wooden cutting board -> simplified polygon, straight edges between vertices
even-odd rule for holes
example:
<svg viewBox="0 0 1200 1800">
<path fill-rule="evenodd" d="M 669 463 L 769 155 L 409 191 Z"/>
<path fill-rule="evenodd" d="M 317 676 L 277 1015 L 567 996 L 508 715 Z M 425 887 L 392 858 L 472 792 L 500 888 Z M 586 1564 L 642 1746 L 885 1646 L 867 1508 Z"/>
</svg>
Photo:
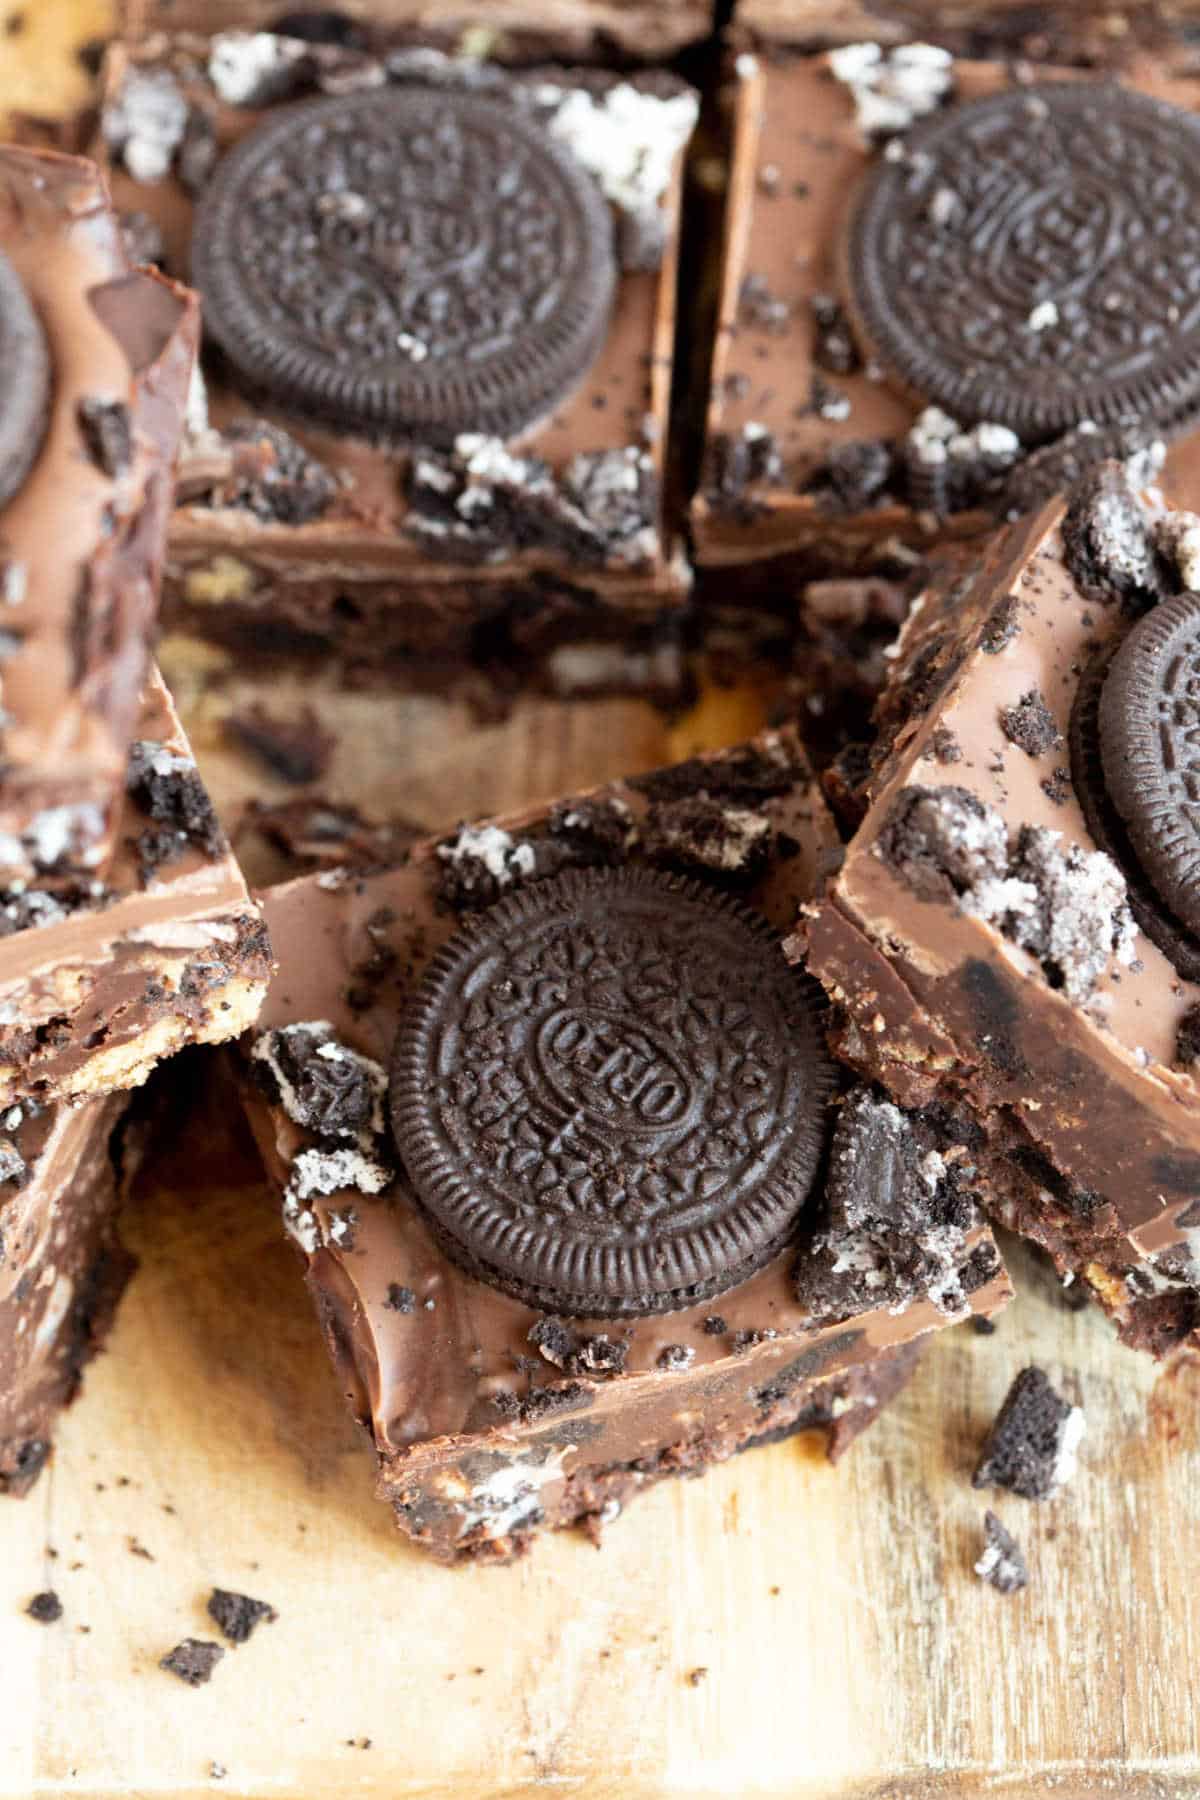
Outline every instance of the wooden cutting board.
<svg viewBox="0 0 1200 1800">
<path fill-rule="evenodd" d="M 192 1056 L 173 1071 L 193 1116 L 173 1118 L 132 1202 L 127 1231 L 142 1261 L 109 1346 L 60 1431 L 54 1463 L 25 1502 L 0 1502 L 0 1795 L 105 1797 L 229 1795 L 311 1800 L 347 1795 L 487 1800 L 559 1790 L 609 1800 L 701 1795 L 920 1800 L 931 1795 L 1200 1796 L 1200 1368 L 1165 1374 L 1118 1348 L 1101 1317 L 1068 1312 L 1048 1276 L 1017 1251 L 1020 1298 L 990 1338 L 962 1330 L 941 1335 L 909 1390 L 836 1469 L 796 1442 L 753 1453 L 698 1482 L 662 1485 L 609 1528 L 603 1550 L 563 1535 L 511 1569 L 443 1571 L 404 1544 L 372 1494 L 372 1461 L 348 1421 L 290 1253 L 214 1059 Z M 670 758 L 754 729 L 765 695 L 717 692 L 672 728 L 640 706 L 530 707 L 487 729 L 433 703 L 318 693 L 310 699 L 339 740 L 324 786 L 335 795 L 434 825 Z M 1077 1481 L 1049 1506 L 1006 1500 L 997 1508 L 1029 1556 L 1031 1588 L 1005 1599 L 973 1577 L 984 1501 L 968 1484 L 979 1442 L 1014 1372 L 1034 1359 L 1085 1406 L 1089 1426 Z M 104 9 L 90 0 L 0 0 L 0 103 L 42 107 L 80 98 L 71 34 L 95 35 Z M 212 672 L 187 644 L 164 647 L 207 774 L 231 823 L 248 793 L 286 794 L 225 743 L 220 720 L 247 692 L 211 686 Z M 214 1636 L 203 1605 L 213 1584 L 243 1590 L 273 1603 L 280 1617 L 223 1659 L 208 1687 L 192 1692 L 156 1666 L 183 1635 Z M 65 1617 L 46 1628 L 23 1615 L 31 1594 L 54 1586 Z M 274 711 L 296 713 L 304 697 L 285 682 L 270 689 Z"/>
</svg>

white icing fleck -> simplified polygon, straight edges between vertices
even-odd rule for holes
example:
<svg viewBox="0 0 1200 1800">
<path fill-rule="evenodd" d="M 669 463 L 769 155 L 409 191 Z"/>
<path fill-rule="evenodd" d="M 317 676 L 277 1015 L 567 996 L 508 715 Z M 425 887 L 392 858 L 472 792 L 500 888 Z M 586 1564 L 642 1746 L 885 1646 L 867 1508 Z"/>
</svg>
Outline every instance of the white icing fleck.
<svg viewBox="0 0 1200 1800">
<path fill-rule="evenodd" d="M 305 55 L 304 44 L 266 32 L 228 31 L 219 34 L 213 39 L 207 67 L 208 78 L 221 100 L 232 106 L 255 105 L 286 90 L 290 84 L 295 66 Z"/>
<path fill-rule="evenodd" d="M 951 188 L 941 187 L 935 190 L 928 203 L 926 214 L 929 220 L 935 227 L 939 228 L 948 224 L 960 206 L 958 196 Z"/>
<path fill-rule="evenodd" d="M 104 821 L 101 810 L 88 802 L 49 808 L 37 815 L 23 833 L 21 841 L 32 863 L 38 870 L 51 870 L 69 854 L 72 860 L 84 866 L 94 866 L 100 859 L 104 847 L 95 842 L 102 834 Z"/>
<path fill-rule="evenodd" d="M 497 825 L 463 826 L 451 843 L 438 845 L 438 857 L 454 867 L 465 861 L 478 861 L 501 889 L 520 876 L 531 874 L 535 863 L 534 853 L 530 845 L 516 845 L 510 835 Z"/>
<path fill-rule="evenodd" d="M 315 1254 L 322 1246 L 323 1241 L 316 1215 L 310 1209 L 299 1206 L 298 1201 L 285 1191 L 282 1207 L 282 1218 L 285 1229 L 297 1244 L 310 1256 Z"/>
<path fill-rule="evenodd" d="M 0 563 L 0 601 L 6 605 L 20 605 L 25 601 L 27 590 L 27 571 L 25 563 L 15 560 L 9 560 Z"/>
<path fill-rule="evenodd" d="M 917 119 L 933 112 L 953 87 L 953 58 L 940 47 L 920 43 L 897 46 L 885 55 L 876 43 L 859 43 L 831 51 L 827 61 L 832 75 L 850 89 L 855 105 L 856 123 L 866 137 L 903 132 Z"/>
<path fill-rule="evenodd" d="M 395 343 L 397 348 L 414 362 L 422 362 L 427 358 L 429 353 L 428 346 L 423 340 L 408 332 L 401 332 L 396 335 Z"/>
<path fill-rule="evenodd" d="M 620 82 L 598 95 L 580 87 L 565 91 L 550 83 L 540 84 L 534 92 L 540 103 L 556 108 L 547 123 L 550 133 L 565 143 L 582 165 L 594 175 L 608 200 L 636 218 L 656 211 L 669 186 L 678 154 L 690 138 L 698 116 L 698 97 L 690 91 L 665 95 L 646 93 L 629 82 Z"/>
<path fill-rule="evenodd" d="M 117 94 L 105 109 L 102 121 L 102 132 L 108 146 L 119 153 L 129 173 L 136 181 L 150 183 L 161 181 L 169 172 L 174 155 L 183 138 L 188 120 L 188 104 L 178 84 L 169 70 L 128 68 Z"/>
<path fill-rule="evenodd" d="M 1059 321 L 1059 311 L 1053 300 L 1047 299 L 1033 308 L 1026 321 L 1026 329 L 1033 333 L 1037 333 L 1057 325 Z"/>
<path fill-rule="evenodd" d="M 1058 1448 L 1051 1475 L 1052 1492 L 1069 1481 L 1076 1471 L 1078 1448 L 1085 1434 L 1086 1423 L 1083 1409 L 1073 1405 L 1062 1425 Z"/>
<path fill-rule="evenodd" d="M 551 1453 L 541 1464 L 516 1461 L 503 1465 L 474 1487 L 467 1499 L 459 1503 L 458 1511 L 461 1522 L 459 1536 L 483 1526 L 488 1536 L 501 1537 L 523 1525 L 536 1523 L 541 1514 L 541 1488 L 560 1477 L 568 1447 Z"/>
<path fill-rule="evenodd" d="M 299 1151 L 293 1162 L 287 1191 L 298 1202 L 306 1201 L 314 1195 L 327 1196 L 352 1187 L 368 1194 L 377 1194 L 385 1190 L 393 1178 L 393 1171 L 358 1148 L 342 1147 L 327 1149 L 314 1147 Z"/>
</svg>

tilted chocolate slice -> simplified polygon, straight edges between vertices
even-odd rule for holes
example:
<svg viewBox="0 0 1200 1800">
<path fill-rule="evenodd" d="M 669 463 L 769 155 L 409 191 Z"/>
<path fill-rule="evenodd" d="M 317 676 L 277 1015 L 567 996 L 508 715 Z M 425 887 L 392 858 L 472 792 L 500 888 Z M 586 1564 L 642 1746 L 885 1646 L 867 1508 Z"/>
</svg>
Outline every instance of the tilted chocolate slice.
<svg viewBox="0 0 1200 1800">
<path fill-rule="evenodd" d="M 281 964 L 247 1061 L 248 1110 L 345 1392 L 379 1455 L 380 1485 L 402 1529 L 444 1561 L 503 1558 L 525 1548 L 539 1528 L 603 1521 L 650 1483 L 802 1429 L 823 1429 L 837 1452 L 901 1383 L 927 1331 L 1000 1305 L 1008 1290 L 992 1240 L 978 1220 L 979 1161 L 951 1121 L 908 1118 L 878 1095 L 836 1095 L 806 976 L 787 969 L 779 938 L 836 853 L 836 836 L 792 731 L 419 844 L 393 871 L 307 878 L 270 891 L 263 901 Z M 877 1108 L 895 1116 L 904 1176 L 861 1210 L 850 1174 L 836 1193 L 820 1167 L 835 1126 L 847 1168 L 873 1169 Z M 399 1039 L 392 1085 L 395 1136 L 387 1128 L 388 1064 Z"/>
<path fill-rule="evenodd" d="M 807 963 L 850 1022 L 839 1033 L 840 1050 L 905 1106 L 946 1106 L 974 1124 L 978 1155 L 995 1173 L 1003 1218 L 1051 1251 L 1061 1273 L 1085 1284 L 1111 1311 L 1128 1341 L 1160 1355 L 1192 1340 L 1200 1324 L 1200 1266 L 1195 1259 L 1196 1196 L 1200 1193 L 1200 1086 L 1196 1077 L 1197 951 L 1176 887 L 1169 907 L 1161 863 L 1151 886 L 1150 851 L 1171 852 L 1153 783 L 1177 782 L 1178 829 L 1186 828 L 1189 691 L 1187 649 L 1200 521 L 1138 495 L 1105 467 L 1069 497 L 1000 535 L 965 578 L 959 574 L 928 591 L 904 632 L 882 712 L 886 735 L 866 784 L 865 814 L 824 902 L 806 920 Z M 1011 738 L 1011 715 L 1032 693 L 1052 725 L 1034 753 Z M 1159 681 L 1135 713 L 1123 711 L 1131 690 L 1110 685 L 1123 656 L 1137 677 Z M 1124 737 L 1094 731 L 1098 673 L 1101 711 L 1110 698 Z M 1124 766 L 1135 741 L 1165 756 L 1155 768 Z M 1162 671 L 1175 683 L 1162 711 Z"/>
</svg>

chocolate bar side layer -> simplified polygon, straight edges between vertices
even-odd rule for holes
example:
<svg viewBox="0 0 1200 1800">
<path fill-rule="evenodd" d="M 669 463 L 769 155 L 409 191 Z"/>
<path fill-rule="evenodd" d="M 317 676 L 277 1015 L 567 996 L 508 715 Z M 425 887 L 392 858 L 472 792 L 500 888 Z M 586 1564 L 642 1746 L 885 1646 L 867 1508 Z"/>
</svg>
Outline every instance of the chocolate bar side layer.
<svg viewBox="0 0 1200 1800">
<path fill-rule="evenodd" d="M 255 1018 L 272 966 L 265 926 L 213 814 L 167 691 L 155 672 L 146 690 L 117 831 L 117 850 L 102 879 L 56 894 L 32 887 L 0 891 L 0 1101 L 82 1099 L 142 1083 L 157 1060 L 193 1042 L 220 1042 L 245 1030 Z"/>
<path fill-rule="evenodd" d="M 8 148 L 0 150 L 0 248 L 24 282 L 47 338 L 53 394 L 45 441 L 23 486 L 0 512 L 0 590 L 2 594 L 3 772 L 0 776 L 0 879 L 44 879 L 63 863 L 93 871 L 102 859 L 136 718 L 154 622 L 175 459 L 200 327 L 194 297 L 153 271 L 133 270 L 100 173 L 80 159 Z"/>
<path fill-rule="evenodd" d="M 694 0 L 550 0 L 550 4 L 531 4 L 531 0 L 489 0 L 485 9 L 455 0 L 345 0 L 335 9 L 325 9 L 338 24 L 323 39 L 366 50 L 415 38 L 451 52 L 479 54 L 479 44 L 487 44 L 487 54 L 516 62 L 558 58 L 583 61 L 658 61 L 709 35 L 712 9 Z M 267 31 L 315 9 L 292 8 L 272 0 L 128 0 L 124 10 L 126 35 L 132 39 L 159 30 L 212 34 L 226 30 Z"/>
<path fill-rule="evenodd" d="M 668 1473 L 697 1473 L 710 1462 L 793 1429 L 826 1428 L 835 1450 L 907 1373 L 910 1343 L 949 1318 L 923 1279 L 867 1308 L 834 1293 L 797 1300 L 794 1245 L 718 1298 L 644 1318 L 556 1321 L 465 1272 L 446 1255 L 418 1210 L 369 1096 L 382 1093 L 400 1014 L 422 972 L 463 923 L 504 895 L 528 891 L 568 870 L 661 870 L 709 884 L 782 932 L 838 852 L 833 831 L 793 732 L 768 733 L 751 744 L 503 819 L 466 826 L 442 842 L 417 847 L 400 867 L 372 876 L 324 874 L 271 890 L 263 900 L 281 964 L 244 1069 L 248 1111 L 345 1390 L 379 1457 L 381 1490 L 405 1531 L 442 1560 L 500 1559 L 523 1549 L 539 1526 L 603 1520 L 632 1494 Z M 986 1233 L 975 1226 L 962 1238 L 964 1310 L 994 1311 L 1010 1291 Z"/>
<path fill-rule="evenodd" d="M 0 1143 L 0 1335 L 0 1494 L 22 1496 L 33 1485 L 49 1457 L 55 1418 L 78 1392 L 85 1364 L 102 1345 L 134 1263 L 120 1242 L 115 1221 L 119 1185 L 110 1146 L 127 1101 L 119 1094 L 80 1108 L 34 1109 L 31 1115 L 9 1107 Z"/>
<path fill-rule="evenodd" d="M 1008 57 L 1102 67 L 1145 51 L 1186 64 L 1195 14 L 1189 1 L 1127 0 L 1100 11 L 1088 0 L 1058 0 L 1032 10 L 1025 0 L 883 0 L 878 4 L 831 4 L 829 0 L 736 0 L 735 23 L 758 42 L 814 47 L 860 41 L 896 44 L 917 40 L 942 44 L 959 55 Z"/>
<path fill-rule="evenodd" d="M 891 751 L 869 783 L 872 803 L 824 902 L 811 909 L 794 945 L 846 1017 L 839 1048 L 849 1061 L 909 1105 L 948 1104 L 985 1129 L 1003 1174 L 1001 1218 L 1044 1243 L 1065 1272 L 1085 1276 L 1131 1340 L 1161 1352 L 1188 1335 L 1198 1318 L 1190 1216 L 1200 1184 L 1200 1111 L 1194 1070 L 1180 1051 L 1199 992 L 1123 909 L 1126 881 L 1097 845 L 1081 803 L 1067 743 L 1080 676 L 1095 654 L 1129 628 L 1131 613 L 1099 588 L 1081 592 L 1063 542 L 1065 504 L 1057 501 L 1001 536 L 973 573 L 923 602 L 905 638 L 895 692 L 885 697 Z M 951 865 L 969 838 L 992 866 Z M 1022 724 L 1033 710 L 1047 729 L 1028 739 Z"/>
</svg>

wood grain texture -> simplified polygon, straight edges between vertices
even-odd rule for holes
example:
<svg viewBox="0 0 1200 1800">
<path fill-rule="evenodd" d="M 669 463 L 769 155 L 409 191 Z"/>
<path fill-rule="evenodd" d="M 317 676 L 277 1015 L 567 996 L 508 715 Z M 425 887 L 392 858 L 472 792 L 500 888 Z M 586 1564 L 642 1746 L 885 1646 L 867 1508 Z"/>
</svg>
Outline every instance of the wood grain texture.
<svg viewBox="0 0 1200 1800">
<path fill-rule="evenodd" d="M 444 1571 L 404 1544 L 371 1494 L 372 1460 L 350 1426 L 279 1223 L 214 1060 L 191 1055 L 173 1073 L 193 1117 L 171 1119 L 132 1205 L 127 1232 L 142 1261 L 110 1344 L 61 1430 L 55 1461 L 26 1502 L 0 1502 L 0 1795 L 88 1797 L 237 1795 L 309 1800 L 343 1796 L 514 1798 L 557 1789 L 607 1800 L 776 1795 L 805 1800 L 925 1800 L 937 1796 L 1180 1797 L 1200 1794 L 1200 1368 L 1164 1373 L 1120 1350 L 1098 1315 L 1068 1313 L 1047 1276 L 1018 1252 L 1021 1297 L 992 1337 L 943 1333 L 908 1391 L 835 1471 L 797 1443 L 756 1452 L 698 1482 L 662 1485 L 610 1528 L 603 1551 L 565 1535 L 510 1570 Z M 431 825 L 734 739 L 756 725 L 767 695 L 716 691 L 672 729 L 642 707 L 530 705 L 486 730 L 431 703 L 317 693 L 312 703 L 340 739 L 329 780 L 336 793 L 377 811 L 396 807 Z M 1085 1404 L 1089 1427 L 1077 1480 L 1051 1505 L 998 1504 L 1030 1558 L 1031 1588 L 1006 1600 L 972 1576 L 985 1500 L 968 1486 L 977 1447 L 1013 1373 L 1032 1359 Z M 156 1666 L 182 1635 L 213 1636 L 203 1601 L 215 1583 L 269 1599 L 281 1617 L 223 1660 L 208 1688 L 192 1692 Z M 207 771 L 229 818 L 262 783 L 252 764 L 226 747 L 219 722 L 234 697 L 207 681 L 193 647 L 170 645 L 167 653 Z M 28 92 L 76 91 L 65 22 L 96 30 L 92 0 L 26 0 L 55 56 L 19 63 Z M 23 1615 L 31 1593 L 51 1585 L 63 1596 L 63 1621 L 44 1628 Z M 0 102 L 10 98 L 13 44 L 0 37 Z M 266 700 L 279 713 L 302 705 L 300 692 L 275 683 Z"/>
</svg>

